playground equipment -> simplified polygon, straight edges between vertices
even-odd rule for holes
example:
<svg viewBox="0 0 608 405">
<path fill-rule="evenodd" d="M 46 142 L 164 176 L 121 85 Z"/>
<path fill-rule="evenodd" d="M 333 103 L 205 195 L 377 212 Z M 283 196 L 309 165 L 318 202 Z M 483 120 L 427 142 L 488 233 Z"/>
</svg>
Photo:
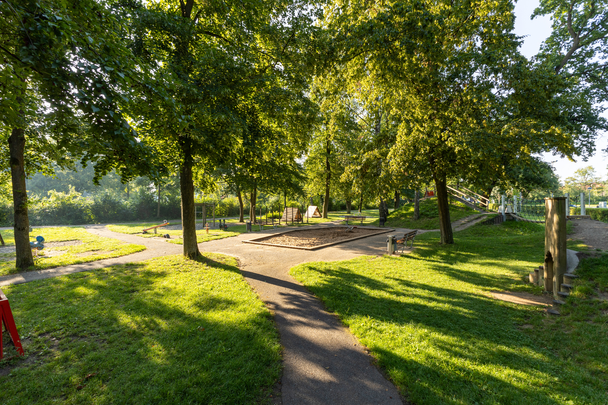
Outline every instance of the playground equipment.
<svg viewBox="0 0 608 405">
<path fill-rule="evenodd" d="M 37 236 L 35 241 L 31 241 L 30 244 L 32 251 L 35 251 L 35 256 L 38 256 L 38 252 L 44 249 L 44 243 L 45 239 L 41 236 Z"/>
<path fill-rule="evenodd" d="M 291 222 L 298 222 L 302 221 L 302 215 L 299 209 L 300 208 L 294 207 L 296 208 L 290 207 L 286 207 L 281 218 L 281 220 L 287 222 L 291 220 Z"/>
<path fill-rule="evenodd" d="M 24 356 L 24 352 L 16 326 L 14 320 L 10 306 L 7 298 L 0 289 L 0 359 L 2 359 L 4 355 L 3 344 L 3 325 L 8 332 L 10 336 L 14 346 L 20 356 Z"/>
<path fill-rule="evenodd" d="M 562 286 L 569 288 L 569 285 L 564 285 L 564 279 L 567 274 L 567 250 L 566 243 L 567 239 L 566 230 L 566 197 L 545 198 L 545 249 L 544 266 L 540 267 L 530 274 L 530 280 L 543 288 L 547 292 L 552 293 L 557 303 L 562 303 L 561 298 L 567 297 L 570 293 L 562 291 Z"/>
<path fill-rule="evenodd" d="M 307 208 L 306 217 L 309 218 L 320 218 L 322 217 L 319 211 L 317 206 L 314 206 L 312 205 Z"/>
<path fill-rule="evenodd" d="M 163 227 L 169 225 L 170 225 L 165 219 L 163 223 L 163 224 L 158 225 L 154 226 L 144 229 L 143 228 L 143 233 L 146 234 L 148 233 L 146 232 L 153 229 L 154 230 L 154 234 L 157 234 L 157 230 L 159 227 Z"/>
</svg>

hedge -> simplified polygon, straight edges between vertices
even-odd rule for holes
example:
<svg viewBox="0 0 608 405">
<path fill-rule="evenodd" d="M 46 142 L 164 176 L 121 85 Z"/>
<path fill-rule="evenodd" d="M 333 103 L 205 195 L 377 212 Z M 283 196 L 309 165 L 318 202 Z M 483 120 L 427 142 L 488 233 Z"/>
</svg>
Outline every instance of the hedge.
<svg viewBox="0 0 608 405">
<path fill-rule="evenodd" d="M 586 208 L 586 215 L 589 215 L 592 219 L 608 223 L 608 209 L 598 208 Z M 570 215 L 580 215 L 581 210 L 577 207 L 570 207 Z"/>
</svg>

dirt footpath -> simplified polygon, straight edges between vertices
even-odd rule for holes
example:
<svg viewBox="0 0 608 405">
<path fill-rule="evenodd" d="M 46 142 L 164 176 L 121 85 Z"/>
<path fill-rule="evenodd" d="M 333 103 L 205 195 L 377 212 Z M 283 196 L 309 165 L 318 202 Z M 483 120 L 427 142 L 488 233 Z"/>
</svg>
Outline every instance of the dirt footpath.
<svg viewBox="0 0 608 405">
<path fill-rule="evenodd" d="M 587 246 L 588 244 L 590 250 L 600 249 L 603 251 L 608 251 L 608 223 L 589 219 L 575 219 L 570 221 L 574 226 L 573 233 L 569 235 L 569 239 L 579 240 L 583 241 Z"/>
</svg>

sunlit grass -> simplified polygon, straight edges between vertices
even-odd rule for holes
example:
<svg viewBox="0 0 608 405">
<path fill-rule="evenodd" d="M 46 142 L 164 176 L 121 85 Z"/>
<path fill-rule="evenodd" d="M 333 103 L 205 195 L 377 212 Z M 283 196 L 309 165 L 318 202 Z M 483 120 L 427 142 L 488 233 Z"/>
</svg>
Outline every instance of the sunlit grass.
<svg viewBox="0 0 608 405">
<path fill-rule="evenodd" d="M 280 350 L 279 339 L 269 312 L 244 280 L 236 267 L 235 259 L 219 255 L 207 255 L 196 262 L 177 256 L 170 256 L 136 264 L 112 267 L 48 280 L 7 287 L 3 289 L 10 301 L 27 357 L 0 362 L 0 403 L 7 405 L 40 403 L 85 404 L 106 404 L 123 403 L 140 404 L 163 403 L 232 404 L 260 403 L 278 377 L 280 368 Z"/>
<path fill-rule="evenodd" d="M 388 226 L 412 229 L 425 229 L 423 230 L 439 229 L 440 225 L 439 218 L 439 213 L 436 198 L 428 198 L 420 201 L 420 219 L 414 221 L 414 203 L 409 203 L 404 205 L 389 215 L 386 225 Z M 450 221 L 454 222 L 472 215 L 478 214 L 478 212 L 462 203 L 455 200 L 450 199 Z"/>
<path fill-rule="evenodd" d="M 343 262 L 302 264 L 290 272 L 325 303 L 329 310 L 335 312 L 378 360 L 379 364 L 411 402 L 417 404 L 608 404 L 606 385 L 608 379 L 608 348 L 600 343 L 608 333 L 606 301 L 589 312 L 576 302 L 568 303 L 563 317 L 553 318 L 538 307 L 516 305 L 492 299 L 490 291 L 516 291 L 540 294 L 540 288 L 524 282 L 532 268 L 542 264 L 544 245 L 544 225 L 510 221 L 500 226 L 478 225 L 455 234 L 456 244 L 449 246 L 439 246 L 437 233 L 426 233 L 416 239 L 416 249 L 412 254 L 400 257 L 365 257 Z"/>
<path fill-rule="evenodd" d="M 35 228 L 30 233 L 31 239 L 35 240 L 36 236 L 43 236 L 45 240 L 45 249 L 39 252 L 39 256 L 35 257 L 35 266 L 28 270 L 36 270 L 89 262 L 126 255 L 145 250 L 144 246 L 124 242 L 91 234 L 81 227 L 50 227 L 46 228 Z M 2 255 L 0 262 L 0 275 L 12 274 L 18 272 L 15 266 L 15 253 Z M 3 237 L 8 246 L 14 246 L 13 230 L 2 231 Z M 51 247 L 48 243 L 55 242 L 65 242 L 67 241 L 77 241 L 82 242 L 74 245 Z"/>
<path fill-rule="evenodd" d="M 145 234 L 142 233 L 143 228 L 144 229 L 155 225 L 151 223 L 130 223 L 132 224 L 109 225 L 107 227 L 110 231 L 127 234 L 134 234 L 143 237 L 156 237 L 163 238 L 167 233 L 170 237 L 168 242 L 178 244 L 183 244 L 182 237 L 182 230 L 159 228 L 156 235 L 152 229 Z M 215 228 L 197 230 L 197 239 L 198 243 L 214 240 L 222 239 L 237 236 L 242 233 L 246 232 L 246 225 L 233 225 L 228 227 L 227 231 L 222 230 Z"/>
</svg>

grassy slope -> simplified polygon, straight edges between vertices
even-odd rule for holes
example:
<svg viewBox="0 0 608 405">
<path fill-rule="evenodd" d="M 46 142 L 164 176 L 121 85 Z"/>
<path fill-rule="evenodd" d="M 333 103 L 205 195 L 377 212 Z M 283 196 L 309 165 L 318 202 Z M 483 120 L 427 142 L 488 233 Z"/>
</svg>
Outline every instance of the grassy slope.
<svg viewBox="0 0 608 405">
<path fill-rule="evenodd" d="M 206 255 L 200 262 L 190 261 L 179 256 L 169 256 L 131 265 L 121 266 L 3 288 L 9 299 L 23 340 L 27 357 L 0 362 L 0 404 L 48 404 L 58 402 L 66 404 L 155 403 L 196 403 L 233 404 L 256 403 L 278 378 L 280 367 L 280 349 L 279 340 L 269 312 L 240 275 L 234 259 L 219 255 Z M 2 372 L 12 368 L 8 376 Z"/>
<path fill-rule="evenodd" d="M 292 269 L 291 273 L 325 302 L 329 310 L 335 312 L 378 360 L 380 365 L 406 396 L 415 404 L 608 404 L 608 393 L 606 389 L 608 348 L 596 343 L 604 340 L 608 331 L 605 302 L 595 309 L 594 316 L 578 315 L 578 303 L 568 303 L 564 311 L 573 315 L 552 318 L 537 307 L 523 306 L 494 300 L 490 296 L 491 290 L 541 293 L 539 288 L 523 282 L 529 271 L 543 259 L 544 227 L 538 224 L 510 222 L 500 226 L 476 226 L 456 234 L 456 245 L 439 246 L 437 233 L 428 233 L 416 238 L 416 252 L 404 257 L 365 257 L 343 262 L 303 264 Z"/>
<path fill-rule="evenodd" d="M 436 198 L 429 198 L 420 201 L 420 220 L 413 221 L 414 207 L 413 203 L 406 204 L 397 210 L 391 213 L 388 218 L 387 226 L 412 229 L 439 229 L 439 217 Z M 478 212 L 457 201 L 450 199 L 450 218 L 452 222 L 478 213 Z"/>
<path fill-rule="evenodd" d="M 83 228 L 75 227 L 58 227 L 54 228 L 39 228 L 30 233 L 33 241 L 38 234 L 44 236 L 47 247 L 40 252 L 44 255 L 35 259 L 35 267 L 30 270 L 37 270 L 89 262 L 126 255 L 145 250 L 143 245 L 125 243 L 120 241 L 91 234 Z M 3 254 L 0 258 L 0 275 L 13 274 L 18 271 L 14 266 L 14 254 Z M 48 242 L 74 241 L 79 239 L 82 243 L 77 245 L 48 248 Z M 14 245 L 13 230 L 2 231 L 2 235 L 7 245 Z M 65 252 L 63 254 L 51 257 L 44 257 L 45 252 L 51 250 Z"/>
</svg>

